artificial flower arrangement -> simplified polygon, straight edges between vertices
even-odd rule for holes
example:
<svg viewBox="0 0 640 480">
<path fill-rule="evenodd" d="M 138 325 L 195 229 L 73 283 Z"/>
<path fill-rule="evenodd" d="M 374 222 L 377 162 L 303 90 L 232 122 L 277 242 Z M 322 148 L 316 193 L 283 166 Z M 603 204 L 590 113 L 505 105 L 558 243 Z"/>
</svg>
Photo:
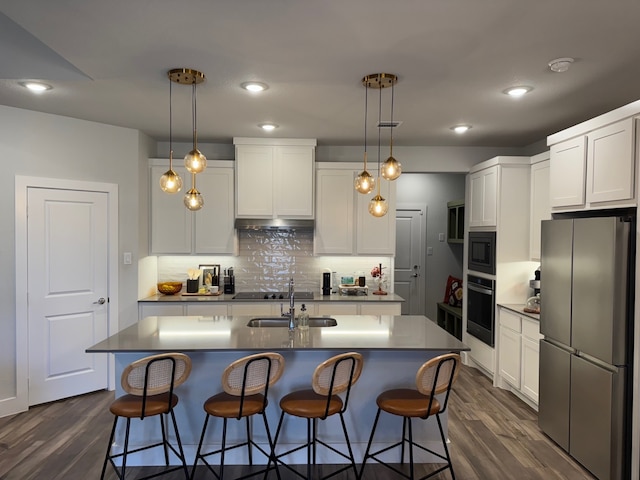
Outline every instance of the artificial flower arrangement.
<svg viewBox="0 0 640 480">
<path fill-rule="evenodd" d="M 378 290 L 374 291 L 373 294 L 378 295 L 387 295 L 387 292 L 382 289 L 384 283 L 383 276 L 383 269 L 382 264 L 378 264 L 380 265 L 374 266 L 370 273 L 373 278 L 377 280 L 378 286 Z"/>
</svg>

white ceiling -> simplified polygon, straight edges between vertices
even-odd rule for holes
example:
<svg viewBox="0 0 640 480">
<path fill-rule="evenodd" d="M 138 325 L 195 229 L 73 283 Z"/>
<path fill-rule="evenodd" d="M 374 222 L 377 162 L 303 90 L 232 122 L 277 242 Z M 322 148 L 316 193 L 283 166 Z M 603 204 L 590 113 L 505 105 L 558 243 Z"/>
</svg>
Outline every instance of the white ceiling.
<svg viewBox="0 0 640 480">
<path fill-rule="evenodd" d="M 169 83 L 166 73 L 170 68 L 185 67 L 203 70 L 208 80 L 197 88 L 198 141 L 230 143 L 233 136 L 317 137 L 319 145 L 362 145 L 364 134 L 364 88 L 359 80 L 366 74 L 381 72 L 397 73 L 394 120 L 403 122 L 394 132 L 394 145 L 525 147 L 550 134 L 640 98 L 640 3 L 636 0 L 265 0 L 0 0 L 0 104 L 138 129 L 158 140 L 168 140 Z M 191 87 L 173 84 L 174 142 L 191 139 Z M 369 91 L 369 144 L 377 142 L 378 91 Z M 19 85 L 18 80 L 37 79 L 50 83 L 55 89 L 35 97 Z M 552 73 L 546 65 L 551 59 L 568 56 L 577 59 L 568 73 Z M 534 86 L 534 91 L 516 101 L 501 92 L 516 83 Z M 249 94 L 238 86 L 249 79 L 265 82 L 271 87 L 261 95 Z M 468 122 L 474 126 L 465 136 L 454 135 L 451 125 Z M 256 125 L 269 120 L 281 126 L 271 134 L 262 133 Z M 389 120 L 389 90 L 384 90 L 382 120 Z"/>
</svg>

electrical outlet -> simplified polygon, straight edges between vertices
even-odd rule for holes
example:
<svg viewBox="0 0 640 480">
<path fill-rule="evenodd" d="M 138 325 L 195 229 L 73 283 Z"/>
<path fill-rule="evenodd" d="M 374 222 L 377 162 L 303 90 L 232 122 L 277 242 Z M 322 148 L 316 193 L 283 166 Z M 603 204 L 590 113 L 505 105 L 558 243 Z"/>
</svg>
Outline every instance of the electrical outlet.
<svg viewBox="0 0 640 480">
<path fill-rule="evenodd" d="M 443 233 L 439 233 L 438 237 L 440 242 L 444 242 L 445 238 L 445 234 Z"/>
<path fill-rule="evenodd" d="M 433 255 L 433 247 L 427 247 L 427 255 L 429 256 Z"/>
</svg>

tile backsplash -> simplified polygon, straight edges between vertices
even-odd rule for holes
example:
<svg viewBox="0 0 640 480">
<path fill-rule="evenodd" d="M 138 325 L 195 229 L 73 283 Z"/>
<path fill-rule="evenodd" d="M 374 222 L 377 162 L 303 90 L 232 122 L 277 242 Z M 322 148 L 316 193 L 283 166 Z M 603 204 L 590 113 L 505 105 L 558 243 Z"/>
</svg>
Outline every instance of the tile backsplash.
<svg viewBox="0 0 640 480">
<path fill-rule="evenodd" d="M 234 267 L 236 291 L 277 291 L 286 290 L 289 278 L 293 277 L 298 291 L 320 291 L 322 273 L 328 271 L 335 272 L 338 284 L 341 276 L 353 276 L 364 275 L 370 290 L 378 287 L 370 274 L 372 268 L 381 262 L 388 281 L 385 288 L 392 292 L 393 270 L 393 258 L 383 256 L 370 257 L 360 256 L 313 256 L 313 231 L 265 231 L 240 230 L 239 235 L 239 256 L 160 256 L 157 260 L 158 281 L 185 281 L 188 268 L 197 268 L 201 265 L 219 264 L 222 270 Z"/>
</svg>

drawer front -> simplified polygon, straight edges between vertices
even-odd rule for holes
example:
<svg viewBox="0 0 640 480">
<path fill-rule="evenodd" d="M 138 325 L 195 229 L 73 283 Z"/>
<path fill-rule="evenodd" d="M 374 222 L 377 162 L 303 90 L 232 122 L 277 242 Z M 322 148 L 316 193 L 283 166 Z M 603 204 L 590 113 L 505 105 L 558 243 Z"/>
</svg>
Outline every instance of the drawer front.
<svg viewBox="0 0 640 480">
<path fill-rule="evenodd" d="M 529 320 L 525 318 L 522 318 L 522 332 L 523 336 L 527 337 L 536 341 L 543 337 L 540 334 L 540 327 L 539 322 L 533 320 Z"/>
<path fill-rule="evenodd" d="M 501 309 L 500 314 L 500 324 L 505 327 L 519 333 L 521 332 L 521 318 L 520 316 L 505 309 Z"/>
</svg>

